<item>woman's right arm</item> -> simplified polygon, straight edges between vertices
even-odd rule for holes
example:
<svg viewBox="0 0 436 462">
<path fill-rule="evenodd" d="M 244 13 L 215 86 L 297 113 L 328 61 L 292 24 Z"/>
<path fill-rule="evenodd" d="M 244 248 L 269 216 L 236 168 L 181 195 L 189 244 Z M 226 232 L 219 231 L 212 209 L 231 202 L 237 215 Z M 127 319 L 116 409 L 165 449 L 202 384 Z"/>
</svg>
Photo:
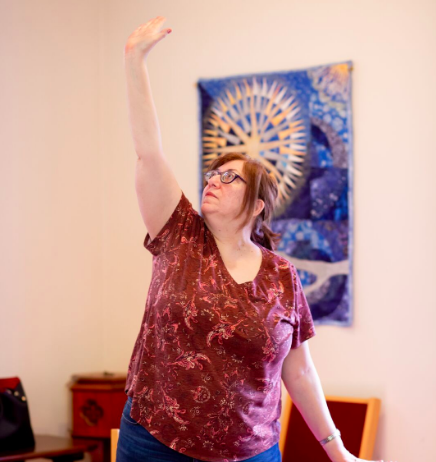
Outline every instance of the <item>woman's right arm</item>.
<svg viewBox="0 0 436 462">
<path fill-rule="evenodd" d="M 181 189 L 163 154 L 159 125 L 157 115 L 152 96 L 146 61 L 149 52 L 155 44 L 171 32 L 171 29 L 160 30 L 166 18 L 158 17 L 136 29 L 129 38 L 125 47 L 125 66 L 129 116 L 132 135 L 137 158 L 135 178 L 135 184 L 140 211 L 146 228 L 152 240 L 163 227 L 176 207 L 181 197 Z"/>
</svg>

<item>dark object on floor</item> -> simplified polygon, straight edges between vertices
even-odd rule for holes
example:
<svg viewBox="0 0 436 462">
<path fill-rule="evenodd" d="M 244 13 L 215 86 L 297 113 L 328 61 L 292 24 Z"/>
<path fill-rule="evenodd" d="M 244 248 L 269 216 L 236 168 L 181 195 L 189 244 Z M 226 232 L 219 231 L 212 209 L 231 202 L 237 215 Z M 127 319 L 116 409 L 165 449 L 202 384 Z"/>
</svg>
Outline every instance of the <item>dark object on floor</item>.
<svg viewBox="0 0 436 462">
<path fill-rule="evenodd" d="M 28 403 L 21 381 L 18 377 L 13 377 L 9 378 L 0 378 L 0 451 L 6 451 L 30 449 L 34 448 L 35 442 L 33 432 L 31 426 Z"/>
</svg>

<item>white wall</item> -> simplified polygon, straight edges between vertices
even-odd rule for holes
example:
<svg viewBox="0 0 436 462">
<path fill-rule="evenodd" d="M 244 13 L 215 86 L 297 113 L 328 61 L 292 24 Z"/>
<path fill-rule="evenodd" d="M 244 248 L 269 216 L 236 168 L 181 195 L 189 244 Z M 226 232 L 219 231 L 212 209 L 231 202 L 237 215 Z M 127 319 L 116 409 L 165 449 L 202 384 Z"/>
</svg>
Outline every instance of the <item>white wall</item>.
<svg viewBox="0 0 436 462">
<path fill-rule="evenodd" d="M 431 436 L 436 406 L 432 394 L 436 384 L 436 371 L 431 359 L 436 349 L 432 330 L 436 317 L 432 285 L 435 279 L 436 192 L 431 177 L 436 167 L 432 141 L 436 95 L 435 85 L 436 3 L 430 0 L 402 1 L 269 1 L 85 0 L 72 2 L 51 0 L 0 0 L 1 100 L 0 113 L 1 153 L 1 273 L 0 376 L 15 374 L 22 376 L 31 405 L 35 431 L 64 434 L 69 425 L 70 407 L 67 383 L 72 373 L 104 370 L 125 371 L 139 327 L 151 274 L 151 256 L 141 247 L 145 232 L 136 202 L 133 180 L 135 158 L 128 125 L 122 59 L 124 43 L 135 27 L 158 14 L 166 16 L 173 33 L 154 49 L 149 59 L 150 74 L 161 125 L 164 148 L 183 190 L 198 208 L 198 103 L 195 83 L 198 78 L 293 69 L 350 59 L 354 60 L 353 93 L 355 190 L 354 323 L 351 328 L 320 326 L 310 345 L 326 393 L 356 396 L 379 396 L 382 400 L 382 413 L 374 457 L 410 462 L 436 460 L 436 451 Z"/>
<path fill-rule="evenodd" d="M 67 384 L 73 373 L 99 370 L 104 362 L 102 304 L 103 283 L 102 270 L 102 238 L 105 234 L 102 212 L 103 189 L 102 162 L 99 137 L 101 119 L 99 115 L 100 83 L 100 19 L 98 3 L 85 0 L 66 2 L 48 0 L 24 1 L 0 0 L 0 208 L 1 217 L 0 248 L 0 376 L 19 375 L 22 379 L 31 404 L 33 424 L 37 432 L 64 434 L 69 426 L 71 409 Z"/>
</svg>

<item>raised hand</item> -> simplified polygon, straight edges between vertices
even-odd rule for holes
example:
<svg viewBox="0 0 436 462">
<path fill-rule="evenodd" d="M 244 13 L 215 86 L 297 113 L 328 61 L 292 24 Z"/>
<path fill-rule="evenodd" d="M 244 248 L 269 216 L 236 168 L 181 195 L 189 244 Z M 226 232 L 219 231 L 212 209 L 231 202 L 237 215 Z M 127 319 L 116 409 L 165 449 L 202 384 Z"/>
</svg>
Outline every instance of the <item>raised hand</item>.
<svg viewBox="0 0 436 462">
<path fill-rule="evenodd" d="M 166 20 L 166 18 L 158 15 L 157 17 L 138 27 L 128 38 L 125 48 L 125 53 L 135 52 L 140 54 L 145 57 L 154 46 L 157 43 L 173 31 L 170 28 L 162 29 L 163 24 Z"/>
</svg>

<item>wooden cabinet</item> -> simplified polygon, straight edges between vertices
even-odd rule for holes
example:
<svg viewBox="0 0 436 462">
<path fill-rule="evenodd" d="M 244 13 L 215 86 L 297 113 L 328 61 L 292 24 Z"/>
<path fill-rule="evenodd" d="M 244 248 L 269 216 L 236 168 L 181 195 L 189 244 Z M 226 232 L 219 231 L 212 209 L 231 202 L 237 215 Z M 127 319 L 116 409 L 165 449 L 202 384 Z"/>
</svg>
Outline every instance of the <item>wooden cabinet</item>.
<svg viewBox="0 0 436 462">
<path fill-rule="evenodd" d="M 74 376 L 70 388 L 72 392 L 73 408 L 72 437 L 77 442 L 85 440 L 97 443 L 97 449 L 92 452 L 92 462 L 110 462 L 110 432 L 112 428 L 119 428 L 122 413 L 127 397 L 124 391 L 127 375 L 104 372 L 100 373 L 78 375 Z"/>
</svg>

